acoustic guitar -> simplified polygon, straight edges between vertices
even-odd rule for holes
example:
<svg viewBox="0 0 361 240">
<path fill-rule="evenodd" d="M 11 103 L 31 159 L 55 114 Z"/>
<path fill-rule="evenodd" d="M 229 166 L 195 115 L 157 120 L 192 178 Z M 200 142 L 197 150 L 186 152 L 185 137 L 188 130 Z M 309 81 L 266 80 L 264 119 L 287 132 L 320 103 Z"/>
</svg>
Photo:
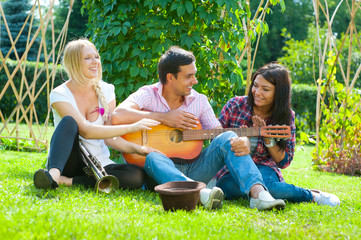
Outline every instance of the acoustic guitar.
<svg viewBox="0 0 361 240">
<path fill-rule="evenodd" d="M 204 140 L 214 139 L 218 135 L 227 131 L 233 131 L 239 136 L 259 136 L 277 138 L 291 138 L 291 131 L 289 126 L 267 126 L 259 127 L 237 128 L 213 129 L 202 129 L 200 123 L 196 128 L 189 130 L 184 130 L 175 128 L 171 128 L 164 125 L 153 126 L 151 130 L 144 130 L 133 133 L 130 133 L 122 136 L 125 140 L 144 146 L 152 147 L 164 153 L 175 162 L 191 162 L 197 159 L 202 150 Z M 137 154 L 131 154 L 123 153 L 126 162 L 143 167 L 145 162 L 145 157 Z"/>
</svg>

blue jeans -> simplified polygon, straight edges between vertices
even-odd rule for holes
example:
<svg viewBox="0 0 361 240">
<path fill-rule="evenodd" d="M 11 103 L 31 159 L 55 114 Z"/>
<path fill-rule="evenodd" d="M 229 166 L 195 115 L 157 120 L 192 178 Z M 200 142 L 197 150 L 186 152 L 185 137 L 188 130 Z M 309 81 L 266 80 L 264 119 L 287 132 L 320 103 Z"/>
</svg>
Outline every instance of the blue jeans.
<svg viewBox="0 0 361 240">
<path fill-rule="evenodd" d="M 206 183 L 208 183 L 223 166 L 226 165 L 236 183 L 238 189 L 235 191 L 240 191 L 245 193 L 248 195 L 250 190 L 253 185 L 258 184 L 265 186 L 262 179 L 262 176 L 257 167 L 249 155 L 240 157 L 235 156 L 233 151 L 231 149 L 230 138 L 237 137 L 236 133 L 229 131 L 217 136 L 206 149 L 202 151 L 199 158 L 194 163 L 175 163 L 167 157 L 161 154 L 154 152 L 149 153 L 146 158 L 144 169 L 148 175 L 154 179 L 157 184 L 161 184 L 172 181 L 200 181 Z"/>
<path fill-rule="evenodd" d="M 313 199 L 312 193 L 309 190 L 294 186 L 294 185 L 283 182 L 280 182 L 277 173 L 273 169 L 269 167 L 264 165 L 256 164 L 266 186 L 268 190 L 273 197 L 277 199 L 282 199 L 286 200 L 290 202 L 311 202 Z M 246 197 L 244 193 L 238 190 L 236 181 L 231 174 L 226 174 L 220 179 L 218 181 L 216 185 L 222 189 L 225 194 L 225 199 L 237 199 L 242 197 Z"/>
</svg>

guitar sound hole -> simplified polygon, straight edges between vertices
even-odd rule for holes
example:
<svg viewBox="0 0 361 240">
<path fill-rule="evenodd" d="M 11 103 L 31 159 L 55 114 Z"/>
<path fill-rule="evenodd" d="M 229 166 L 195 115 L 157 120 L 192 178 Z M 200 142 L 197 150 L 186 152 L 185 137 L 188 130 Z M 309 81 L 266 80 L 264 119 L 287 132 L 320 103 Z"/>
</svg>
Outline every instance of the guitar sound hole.
<svg viewBox="0 0 361 240">
<path fill-rule="evenodd" d="M 182 131 L 178 129 L 173 129 L 170 133 L 169 135 L 170 139 L 170 141 L 174 143 L 178 143 L 183 141 Z"/>
</svg>

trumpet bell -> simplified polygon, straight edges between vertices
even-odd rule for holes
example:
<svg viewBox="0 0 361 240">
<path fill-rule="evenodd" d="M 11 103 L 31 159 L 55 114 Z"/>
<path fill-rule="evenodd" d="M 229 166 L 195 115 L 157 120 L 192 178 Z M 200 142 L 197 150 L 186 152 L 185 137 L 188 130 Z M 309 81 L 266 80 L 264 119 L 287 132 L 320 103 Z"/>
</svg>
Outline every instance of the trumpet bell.
<svg viewBox="0 0 361 240">
<path fill-rule="evenodd" d="M 110 175 L 108 175 L 99 179 L 96 183 L 95 187 L 96 191 L 99 191 L 105 193 L 109 193 L 119 188 L 119 183 L 118 179 L 114 176 Z"/>
</svg>

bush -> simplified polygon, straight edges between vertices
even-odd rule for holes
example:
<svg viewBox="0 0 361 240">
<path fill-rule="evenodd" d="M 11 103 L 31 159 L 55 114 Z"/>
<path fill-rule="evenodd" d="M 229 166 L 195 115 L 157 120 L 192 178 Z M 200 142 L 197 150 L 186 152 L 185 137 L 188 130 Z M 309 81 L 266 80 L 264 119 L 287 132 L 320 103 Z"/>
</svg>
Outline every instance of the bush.
<svg viewBox="0 0 361 240">
<path fill-rule="evenodd" d="M 245 34 L 242 24 L 242 20 L 251 14 L 247 1 L 231 1 L 219 0 L 215 1 L 181 0 L 161 0 L 130 1 L 94 0 L 82 1 L 89 11 L 89 34 L 101 53 L 105 80 L 112 83 L 116 86 L 116 93 L 118 101 L 122 101 L 130 94 L 145 84 L 150 84 L 158 81 L 157 72 L 157 63 L 160 55 L 173 45 L 177 45 L 185 49 L 193 51 L 197 60 L 198 78 L 199 83 L 196 87 L 197 91 L 205 94 L 210 98 L 210 102 L 215 112 L 219 111 L 229 97 L 235 95 L 235 90 L 242 86 L 242 70 L 235 57 L 241 55 L 240 49 L 244 49 L 245 41 Z M 254 31 L 249 31 L 253 39 L 256 35 L 269 31 L 266 23 L 257 19 L 251 21 L 250 27 Z M 284 1 L 274 0 L 270 4 L 276 4 Z"/>
<path fill-rule="evenodd" d="M 336 80 L 337 72 L 333 67 L 336 57 L 331 51 L 328 55 L 329 59 L 327 61 L 328 66 L 327 71 L 327 78 L 331 81 L 319 80 L 322 85 L 321 89 L 321 93 L 330 92 L 329 104 L 321 104 L 322 118 L 319 135 L 320 140 L 316 149 L 315 149 L 313 161 L 316 166 L 329 171 L 346 174 L 357 175 L 361 175 L 361 155 L 360 151 L 361 143 L 361 91 L 357 89 L 351 90 Z"/>
<path fill-rule="evenodd" d="M 43 123 L 46 119 L 49 105 L 47 95 L 47 88 L 49 88 L 49 91 L 54 87 L 62 83 L 63 82 L 61 74 L 62 68 L 61 66 L 57 66 L 57 70 L 56 75 L 54 81 L 54 86 L 49 85 L 44 87 L 36 99 L 34 104 L 39 123 Z M 4 94 L 1 99 L 0 104 L 0 108 L 3 115 L 6 120 L 9 117 L 15 108 L 19 104 L 23 104 L 25 111 L 31 102 L 28 94 L 22 103 L 19 103 L 15 96 L 14 90 L 11 84 L 9 84 Z M 14 85 L 18 94 L 22 94 L 23 97 L 27 90 L 26 85 L 21 86 L 22 76 L 20 69 L 18 69 L 16 74 L 14 75 L 13 80 Z M 34 77 L 36 69 L 36 62 L 27 62 L 25 67 L 26 69 L 26 78 L 28 86 L 32 84 Z M 34 92 L 36 96 L 41 87 L 47 80 L 47 75 L 46 71 L 43 71 L 37 80 Z M 5 67 L 2 67 L 0 71 L 0 87 L 1 91 L 4 91 L 5 86 L 8 82 L 8 78 L 5 71 Z M 9 71 L 11 75 L 18 64 L 18 61 L 8 60 L 6 62 L 6 66 Z M 37 75 L 40 69 L 44 66 L 44 63 L 39 63 L 37 70 Z M 48 69 L 49 75 L 53 69 L 53 65 L 49 63 Z M 32 89 L 30 93 L 32 96 Z M 29 117 L 29 110 L 27 114 Z M 49 119 L 52 121 L 52 118 Z M 0 64 L 2 64 L 1 60 Z"/>
<path fill-rule="evenodd" d="M 296 114 L 296 122 L 297 132 L 305 132 L 310 135 L 315 134 L 316 126 L 316 113 L 317 91 L 317 87 L 305 84 L 292 84 L 292 107 Z"/>
</svg>

